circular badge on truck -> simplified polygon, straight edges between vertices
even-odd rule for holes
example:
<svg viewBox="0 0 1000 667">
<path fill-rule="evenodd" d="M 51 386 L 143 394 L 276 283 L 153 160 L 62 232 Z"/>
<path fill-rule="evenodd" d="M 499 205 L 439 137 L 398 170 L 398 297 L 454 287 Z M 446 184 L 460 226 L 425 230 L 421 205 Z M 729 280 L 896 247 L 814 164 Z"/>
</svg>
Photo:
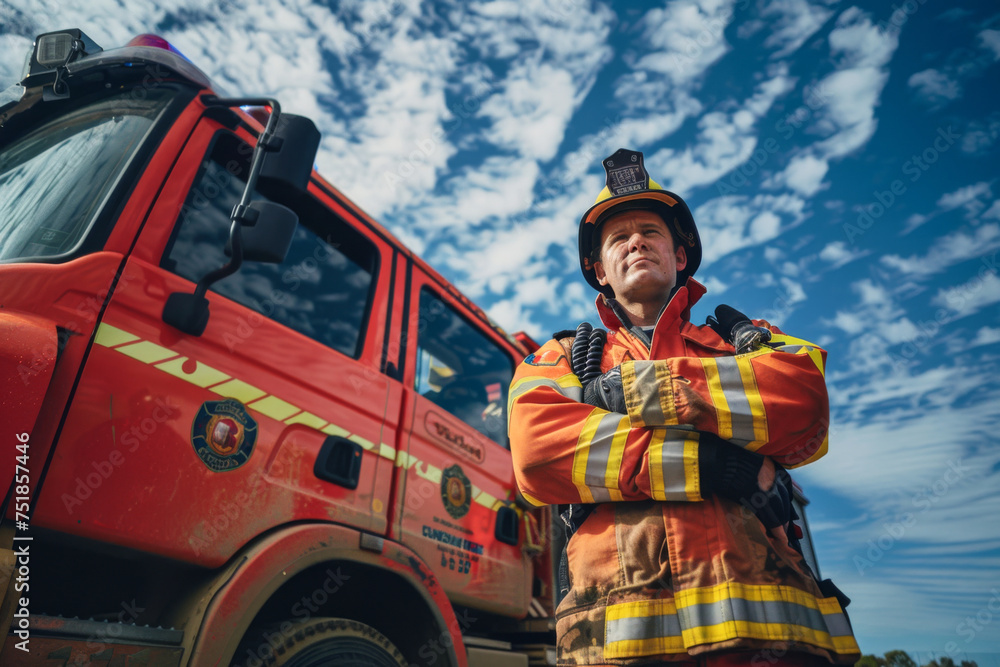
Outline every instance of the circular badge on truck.
<svg viewBox="0 0 1000 667">
<path fill-rule="evenodd" d="M 208 468 L 216 472 L 222 472 L 235 469 L 246 463 L 252 453 L 257 436 L 257 423 L 247 412 L 245 405 L 234 399 L 227 399 L 220 401 L 210 401 L 203 404 L 196 415 L 192 429 L 192 443 L 196 453 Z"/>
<path fill-rule="evenodd" d="M 452 518 L 457 519 L 461 518 L 469 511 L 472 493 L 470 481 L 463 472 L 459 465 L 455 464 L 442 472 L 441 490 L 442 500 L 446 510 Z"/>
</svg>

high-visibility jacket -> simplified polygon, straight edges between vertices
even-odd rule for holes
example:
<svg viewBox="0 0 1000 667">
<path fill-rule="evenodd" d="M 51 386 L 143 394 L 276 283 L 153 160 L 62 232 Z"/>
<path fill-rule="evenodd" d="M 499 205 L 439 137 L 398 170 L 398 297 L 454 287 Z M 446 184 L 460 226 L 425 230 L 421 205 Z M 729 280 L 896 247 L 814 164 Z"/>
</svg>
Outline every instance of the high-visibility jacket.
<svg viewBox="0 0 1000 667">
<path fill-rule="evenodd" d="M 603 296 L 598 297 L 598 312 L 609 331 L 601 365 L 602 372 L 620 364 L 628 415 L 613 413 L 582 403 L 582 385 L 570 366 L 567 341 L 550 340 L 518 366 L 509 393 L 510 441 L 518 487 L 531 504 L 598 503 L 567 545 L 571 589 L 557 609 L 557 640 L 560 665 L 644 664 L 653 660 L 677 660 L 716 651 L 771 651 L 761 655 L 783 655 L 785 651 L 811 653 L 839 663 L 853 663 L 861 656 L 848 621 L 836 598 L 824 597 L 800 554 L 769 534 L 751 510 L 719 496 L 702 497 L 699 486 L 698 441 L 704 431 L 768 456 L 785 467 L 797 467 L 826 453 L 829 408 L 824 376 L 825 352 L 817 346 L 785 335 L 773 326 L 771 345 L 740 356 L 709 327 L 690 324 L 690 308 L 706 291 L 691 278 L 676 293 L 660 315 L 647 348 L 641 331 L 627 329 Z"/>
</svg>

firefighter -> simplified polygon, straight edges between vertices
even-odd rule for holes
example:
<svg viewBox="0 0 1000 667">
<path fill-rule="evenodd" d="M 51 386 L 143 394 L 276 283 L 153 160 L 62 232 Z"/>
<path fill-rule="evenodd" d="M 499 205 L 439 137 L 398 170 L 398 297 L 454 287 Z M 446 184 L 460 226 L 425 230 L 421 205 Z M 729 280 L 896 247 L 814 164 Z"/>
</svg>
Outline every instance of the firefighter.
<svg viewBox="0 0 1000 667">
<path fill-rule="evenodd" d="M 854 663 L 860 656 L 839 592 L 829 582 L 817 583 L 804 560 L 766 510 L 789 502 L 783 485 L 774 483 L 775 470 L 811 462 L 826 453 L 829 406 L 824 377 L 825 351 L 761 321 L 697 326 L 690 322 L 690 309 L 707 290 L 692 278 L 701 260 L 701 242 L 685 201 L 648 178 L 641 153 L 622 149 L 605 159 L 606 186 L 579 223 L 580 265 L 588 283 L 598 291 L 597 308 L 608 334 L 581 326 L 575 338 L 558 334 L 518 366 L 509 395 L 510 442 L 518 486 L 528 503 L 569 505 L 574 532 L 567 545 L 568 591 L 557 609 L 558 665 L 650 665 L 668 662 L 695 665 L 809 665 Z"/>
</svg>

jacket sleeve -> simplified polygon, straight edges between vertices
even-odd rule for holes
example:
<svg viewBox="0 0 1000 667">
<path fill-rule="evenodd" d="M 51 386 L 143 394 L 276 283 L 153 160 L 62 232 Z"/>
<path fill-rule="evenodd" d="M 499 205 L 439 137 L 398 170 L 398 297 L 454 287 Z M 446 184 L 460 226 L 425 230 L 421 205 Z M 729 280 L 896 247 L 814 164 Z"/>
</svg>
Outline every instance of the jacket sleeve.
<svg viewBox="0 0 1000 667">
<path fill-rule="evenodd" d="M 698 454 L 698 434 L 688 427 L 635 428 L 626 415 L 609 412 L 583 403 L 581 383 L 572 371 L 565 350 L 559 341 L 551 340 L 519 365 L 512 382 L 508 400 L 509 429 L 512 457 L 518 486 L 525 499 L 534 505 L 643 500 L 700 501 Z"/>
<path fill-rule="evenodd" d="M 627 408 L 632 425 L 646 427 L 688 425 L 698 430 L 714 433 L 733 443 L 769 456 L 782 466 L 794 468 L 816 460 L 826 453 L 829 421 L 829 404 L 825 381 L 825 351 L 811 343 L 788 336 L 773 328 L 771 345 L 746 354 L 720 357 L 677 357 L 664 360 L 623 362 L 621 370 Z"/>
</svg>

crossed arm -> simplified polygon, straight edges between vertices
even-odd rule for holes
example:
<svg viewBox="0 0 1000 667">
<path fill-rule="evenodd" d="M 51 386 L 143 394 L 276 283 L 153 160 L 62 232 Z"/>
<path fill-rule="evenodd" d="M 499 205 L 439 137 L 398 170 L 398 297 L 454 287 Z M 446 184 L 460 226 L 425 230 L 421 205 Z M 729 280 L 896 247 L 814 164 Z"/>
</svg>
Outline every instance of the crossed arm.
<svg viewBox="0 0 1000 667">
<path fill-rule="evenodd" d="M 705 497 L 700 481 L 699 444 L 717 437 L 769 457 L 785 467 L 797 467 L 824 455 L 829 411 L 824 376 L 825 352 L 814 345 L 776 333 L 771 346 L 746 355 L 719 357 L 677 357 L 663 360 L 625 361 L 621 367 L 627 414 L 614 413 L 582 403 L 582 388 L 559 341 L 551 340 L 517 368 L 509 398 L 511 448 L 519 487 L 529 503 L 542 504 L 643 500 L 700 501 Z"/>
</svg>

